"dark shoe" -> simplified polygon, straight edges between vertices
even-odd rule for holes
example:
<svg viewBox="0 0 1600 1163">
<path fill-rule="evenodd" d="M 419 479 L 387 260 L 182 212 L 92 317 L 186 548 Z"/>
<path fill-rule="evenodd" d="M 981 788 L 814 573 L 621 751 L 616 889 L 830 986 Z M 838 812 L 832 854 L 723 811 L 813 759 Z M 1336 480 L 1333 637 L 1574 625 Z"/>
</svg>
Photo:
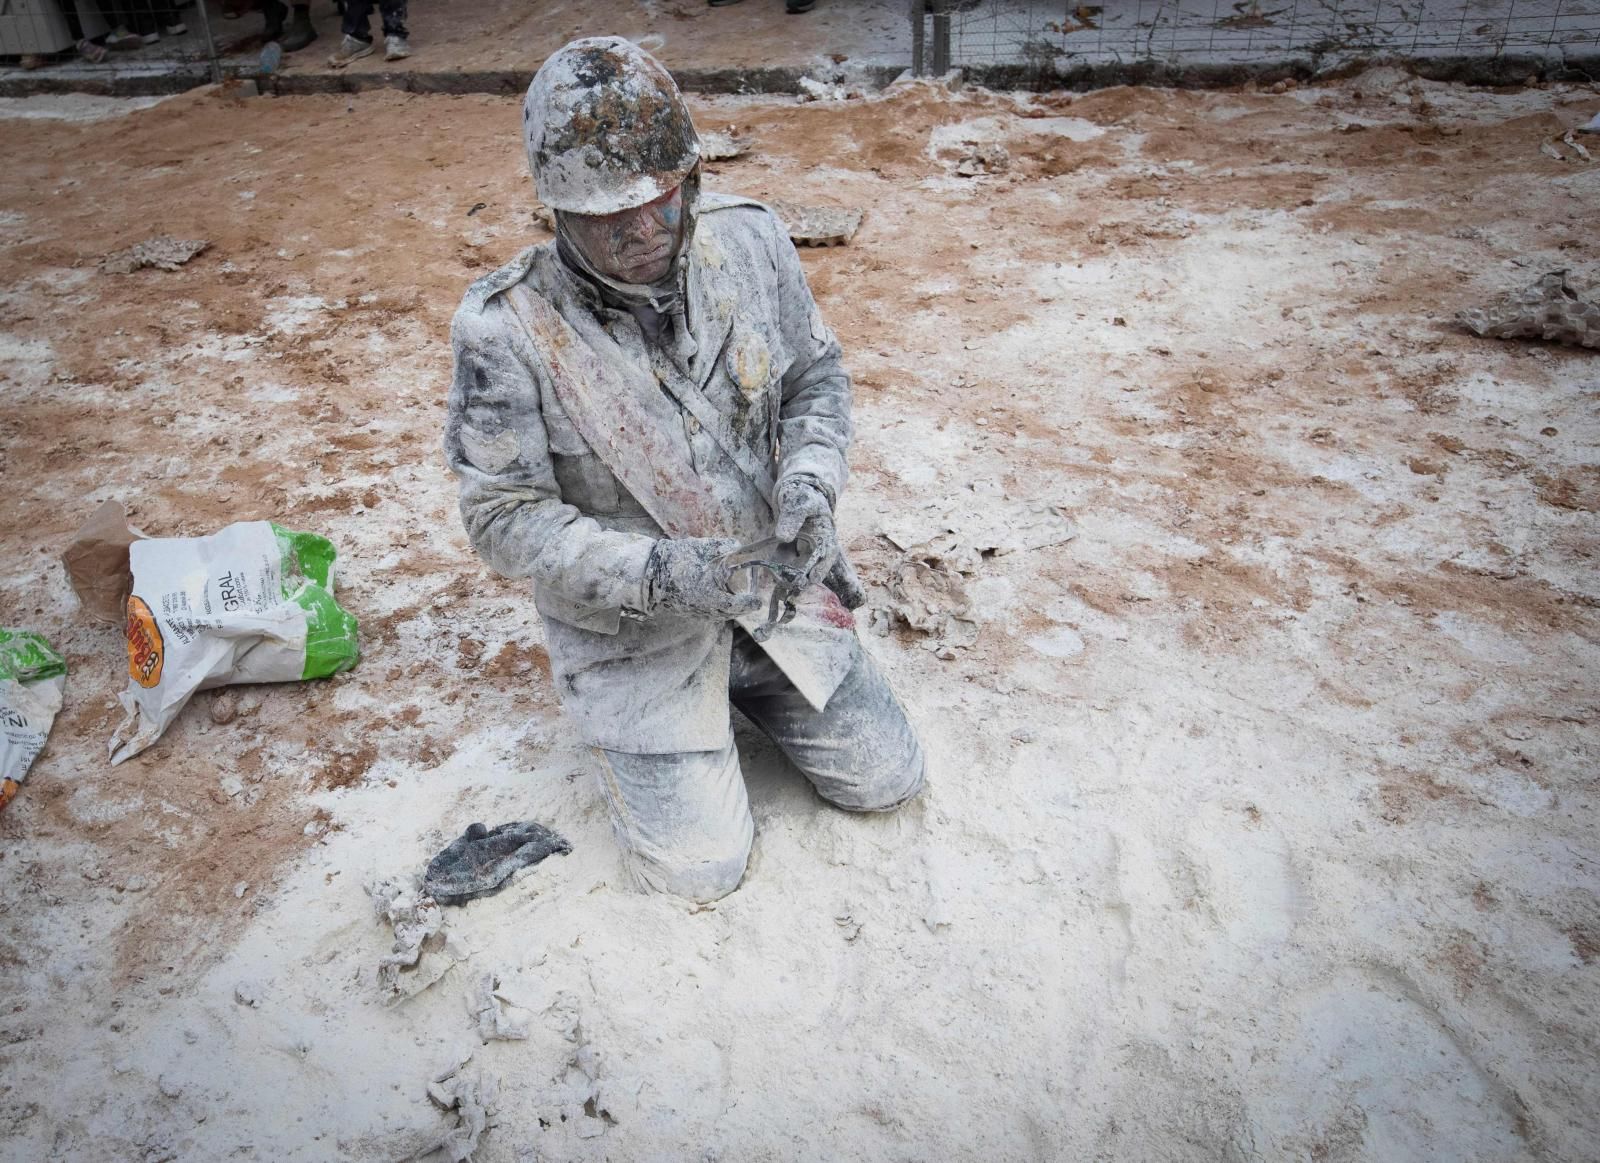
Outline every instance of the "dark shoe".
<svg viewBox="0 0 1600 1163">
<path fill-rule="evenodd" d="M 281 42 L 284 52 L 293 52 L 306 47 L 318 38 L 318 34 L 310 19 L 307 11 L 297 8 L 293 18 Z"/>
<path fill-rule="evenodd" d="M 786 12 L 789 14 L 801 14 L 811 11 L 815 6 L 816 0 L 786 0 Z"/>
<path fill-rule="evenodd" d="M 730 6 L 741 2 L 741 0 L 707 0 L 708 5 L 714 7 Z"/>
</svg>

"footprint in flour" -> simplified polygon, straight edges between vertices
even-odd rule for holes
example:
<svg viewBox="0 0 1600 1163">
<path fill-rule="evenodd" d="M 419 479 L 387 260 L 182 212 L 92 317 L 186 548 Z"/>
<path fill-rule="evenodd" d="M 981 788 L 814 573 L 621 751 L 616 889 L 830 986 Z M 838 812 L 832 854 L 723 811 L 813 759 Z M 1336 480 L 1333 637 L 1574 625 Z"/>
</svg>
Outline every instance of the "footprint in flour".
<svg viewBox="0 0 1600 1163">
<path fill-rule="evenodd" d="M 1199 810 L 1186 826 L 1181 846 L 1171 853 L 1166 870 L 1176 896 L 1211 928 L 1222 933 L 1230 942 L 1264 956 L 1284 946 L 1305 908 L 1301 883 L 1288 846 L 1281 833 L 1259 820 L 1259 815 L 1213 804 Z"/>
<path fill-rule="evenodd" d="M 1370 963 L 1343 967 L 1321 984 L 1285 999 L 1285 1035 L 1268 1052 L 1278 1084 L 1260 1092 L 1254 1112 L 1262 1126 L 1270 1129 L 1267 1157 L 1351 1160 L 1523 1160 L 1543 1155 L 1525 1100 L 1483 1063 L 1401 968 Z"/>
</svg>

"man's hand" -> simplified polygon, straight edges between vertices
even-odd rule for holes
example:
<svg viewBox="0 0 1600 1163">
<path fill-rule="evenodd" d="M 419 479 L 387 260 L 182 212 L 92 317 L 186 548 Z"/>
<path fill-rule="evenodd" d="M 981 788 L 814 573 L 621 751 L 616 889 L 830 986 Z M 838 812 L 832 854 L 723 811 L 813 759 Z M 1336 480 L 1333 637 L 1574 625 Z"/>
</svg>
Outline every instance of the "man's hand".
<svg viewBox="0 0 1600 1163">
<path fill-rule="evenodd" d="M 646 566 L 647 593 L 651 612 L 658 610 L 709 620 L 729 620 L 753 612 L 761 606 L 761 598 L 755 593 L 736 594 L 727 589 L 732 571 L 720 560 L 738 548 L 738 542 L 732 539 L 716 538 L 664 539 L 656 541 Z"/>
<path fill-rule="evenodd" d="M 792 543 L 803 533 L 813 545 L 812 554 L 802 568 L 807 585 L 820 583 L 841 554 L 829 499 L 820 486 L 808 476 L 787 477 L 779 483 L 776 496 L 778 516 L 775 537 L 781 543 Z"/>
</svg>

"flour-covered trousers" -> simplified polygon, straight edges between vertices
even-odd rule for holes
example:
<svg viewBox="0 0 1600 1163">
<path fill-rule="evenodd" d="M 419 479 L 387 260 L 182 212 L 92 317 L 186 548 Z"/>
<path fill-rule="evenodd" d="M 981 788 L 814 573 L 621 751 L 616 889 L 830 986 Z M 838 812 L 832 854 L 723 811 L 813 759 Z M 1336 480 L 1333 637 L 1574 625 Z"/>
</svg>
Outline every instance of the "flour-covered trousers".
<svg viewBox="0 0 1600 1163">
<path fill-rule="evenodd" d="M 730 671 L 730 701 L 777 744 L 827 802 L 851 811 L 889 811 L 912 799 L 922 787 L 925 761 L 911 725 L 884 678 L 857 644 L 854 664 L 821 713 L 814 709 L 745 631 L 735 628 Z M 630 754 L 597 748 L 602 783 L 617 836 L 626 851 L 633 874 L 642 887 L 699 901 L 715 900 L 736 889 L 743 874 L 755 833 L 732 731 L 719 750 L 660 754 Z"/>
</svg>

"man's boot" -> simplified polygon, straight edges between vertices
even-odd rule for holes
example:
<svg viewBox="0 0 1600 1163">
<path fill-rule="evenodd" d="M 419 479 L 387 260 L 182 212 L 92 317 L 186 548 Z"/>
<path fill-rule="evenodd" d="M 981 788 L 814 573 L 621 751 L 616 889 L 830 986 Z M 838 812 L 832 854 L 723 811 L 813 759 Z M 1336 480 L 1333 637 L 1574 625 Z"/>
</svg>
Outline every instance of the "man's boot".
<svg viewBox="0 0 1600 1163">
<path fill-rule="evenodd" d="M 284 52 L 292 52 L 304 48 L 317 39 L 318 34 L 311 21 L 309 13 L 309 4 L 294 4 L 293 15 L 286 33 L 281 42 Z"/>
<path fill-rule="evenodd" d="M 816 0 L 786 0 L 786 12 L 789 14 L 801 14 L 811 11 L 815 6 Z"/>
</svg>

